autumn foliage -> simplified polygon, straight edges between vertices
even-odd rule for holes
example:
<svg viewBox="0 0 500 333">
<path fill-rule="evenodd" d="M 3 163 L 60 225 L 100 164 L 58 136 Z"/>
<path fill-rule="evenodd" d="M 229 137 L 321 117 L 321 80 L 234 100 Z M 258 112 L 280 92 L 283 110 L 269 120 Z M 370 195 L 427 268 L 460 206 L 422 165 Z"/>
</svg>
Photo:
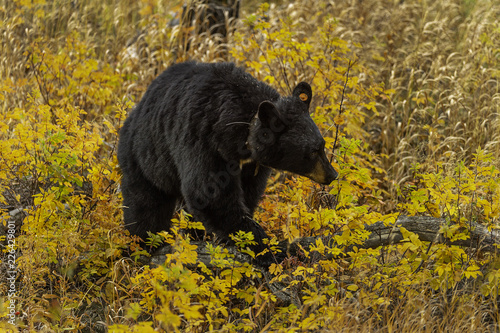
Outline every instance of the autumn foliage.
<svg viewBox="0 0 500 333">
<path fill-rule="evenodd" d="M 499 331 L 500 262 L 496 251 L 421 241 L 416 234 L 402 229 L 405 241 L 369 250 L 361 246 L 369 235 L 365 227 L 379 221 L 392 226 L 399 215 L 421 215 L 445 218 L 440 233 L 447 240 L 469 239 L 473 221 L 497 233 L 500 225 L 500 23 L 500 6 L 494 1 L 388 1 L 338 2 L 301 0 L 274 4 L 244 3 L 240 20 L 234 22 L 226 39 L 199 33 L 192 27 L 175 23 L 182 13 L 182 2 L 140 1 L 10 1 L 0 1 L 0 217 L 0 330 L 27 331 L 193 332 L 416 331 Z M 169 248 L 160 265 L 149 263 L 148 255 L 123 228 L 116 148 L 120 126 L 153 79 L 170 64 L 189 59 L 201 61 L 233 61 L 283 94 L 289 94 L 297 82 L 306 81 L 313 87 L 312 116 L 325 138 L 327 154 L 340 177 L 328 186 L 320 186 L 305 178 L 275 171 L 254 218 L 279 241 L 317 236 L 315 245 L 264 271 L 243 260 L 217 240 L 194 241 L 187 230 L 204 228 L 181 210 L 175 215 L 173 230 L 150 236 L 146 246 Z M 241 252 L 256 256 L 247 248 L 254 236 L 240 232 L 233 237 Z M 198 259 L 198 246 L 210 253 L 210 266 Z"/>
</svg>

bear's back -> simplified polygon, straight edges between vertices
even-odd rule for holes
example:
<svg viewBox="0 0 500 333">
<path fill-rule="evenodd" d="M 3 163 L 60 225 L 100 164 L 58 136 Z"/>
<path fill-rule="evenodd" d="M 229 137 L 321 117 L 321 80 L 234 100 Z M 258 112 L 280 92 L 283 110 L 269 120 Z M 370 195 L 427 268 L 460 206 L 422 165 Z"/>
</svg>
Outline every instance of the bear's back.
<svg viewBox="0 0 500 333">
<path fill-rule="evenodd" d="M 280 96 L 275 90 L 263 82 L 259 81 L 232 63 L 206 63 L 187 62 L 172 65 L 151 83 L 142 99 L 128 117 L 121 132 L 121 160 L 134 159 L 146 174 L 153 174 L 171 162 L 175 164 L 189 155 L 197 155 L 200 150 L 221 154 L 227 160 L 231 159 L 248 158 L 248 156 L 241 156 L 241 145 L 247 141 L 249 123 L 257 112 L 260 103 L 265 100 L 278 101 Z"/>
<path fill-rule="evenodd" d="M 265 83 L 256 79 L 232 63 L 206 63 L 186 62 L 171 66 L 154 81 L 138 108 L 138 113 L 144 113 L 140 116 L 143 120 L 150 118 L 152 123 L 161 123 L 166 128 L 159 132 L 176 136 L 169 138 L 172 142 L 180 143 L 202 140 L 209 140 L 215 136 L 219 141 L 225 136 L 225 141 L 237 134 L 232 131 L 247 132 L 248 124 L 255 115 L 261 102 L 267 100 L 275 102 L 281 97 L 276 91 Z M 159 98 L 159 100 L 148 101 L 149 98 Z M 143 115 L 151 112 L 150 116 Z"/>
<path fill-rule="evenodd" d="M 263 100 L 275 101 L 281 97 L 276 91 L 265 83 L 256 79 L 246 72 L 241 68 L 236 66 L 232 63 L 205 63 L 187 62 L 172 65 L 158 77 L 162 89 L 168 87 L 166 92 L 169 98 L 184 97 L 185 102 L 191 101 L 191 104 L 197 103 L 200 104 L 204 101 L 209 101 L 213 110 L 218 110 L 221 104 L 229 102 L 237 102 L 242 106 L 250 104 L 254 112 Z"/>
</svg>

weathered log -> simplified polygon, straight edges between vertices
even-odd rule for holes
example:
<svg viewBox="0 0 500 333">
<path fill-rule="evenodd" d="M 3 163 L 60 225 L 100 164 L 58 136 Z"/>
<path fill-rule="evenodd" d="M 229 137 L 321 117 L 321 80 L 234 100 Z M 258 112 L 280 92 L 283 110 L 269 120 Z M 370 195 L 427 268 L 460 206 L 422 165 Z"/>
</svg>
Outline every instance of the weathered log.
<svg viewBox="0 0 500 333">
<path fill-rule="evenodd" d="M 359 248 L 374 248 L 391 244 L 403 243 L 404 239 L 400 229 L 402 227 L 418 235 L 421 241 L 461 246 L 474 248 L 481 252 L 488 251 L 493 252 L 497 250 L 496 244 L 500 245 L 500 230 L 493 230 L 490 232 L 485 226 L 472 222 L 463 227 L 468 229 L 469 238 L 452 241 L 444 237 L 440 230 L 446 223 L 445 218 L 437 218 L 425 216 L 400 216 L 395 223 L 386 225 L 382 221 L 371 225 L 365 225 L 365 229 L 371 232 L 367 240 L 363 244 L 355 245 Z M 291 244 L 292 248 L 297 242 L 306 249 L 316 242 L 317 237 L 304 237 Z M 333 239 L 329 244 L 330 246 L 334 245 Z"/>
<path fill-rule="evenodd" d="M 440 229 L 446 224 L 446 220 L 442 218 L 415 216 L 400 216 L 395 223 L 387 224 L 380 222 L 370 225 L 365 225 L 365 229 L 371 232 L 363 244 L 355 245 L 360 248 L 374 248 L 403 242 L 404 238 L 401 232 L 402 227 L 418 235 L 420 240 L 435 243 L 442 243 L 473 248 L 478 252 L 485 251 L 496 252 L 500 243 L 500 230 L 489 231 L 482 225 L 472 222 L 463 227 L 469 232 L 469 238 L 465 240 L 457 240 L 452 242 L 444 236 Z M 272 277 L 266 270 L 262 268 L 263 277 L 271 291 L 285 304 L 294 304 L 300 308 L 300 299 L 297 292 L 280 282 L 269 283 Z M 324 244 L 335 246 L 333 237 L 303 237 L 290 244 L 284 242 L 280 245 L 292 255 L 300 255 L 301 247 L 306 250 L 316 243 L 317 238 L 321 238 Z M 195 242 L 198 246 L 198 260 L 204 263 L 207 267 L 211 267 L 211 257 L 206 247 L 206 242 Z M 251 262 L 251 258 L 237 251 L 234 246 L 227 246 L 228 250 L 235 256 L 234 260 L 241 262 Z M 151 258 L 151 262 L 158 265 L 164 262 L 166 252 L 170 250 L 164 248 Z M 343 253 L 348 253 L 355 246 L 351 245 L 343 249 Z M 313 252 L 313 258 L 317 256 Z"/>
<path fill-rule="evenodd" d="M 403 242 L 404 238 L 400 230 L 401 226 L 409 231 L 418 235 L 420 240 L 428 242 L 448 244 L 473 248 L 481 252 L 487 251 L 494 252 L 498 250 L 497 245 L 500 245 L 500 230 L 495 230 L 489 231 L 485 226 L 472 222 L 466 224 L 469 231 L 469 238 L 464 240 L 457 240 L 452 242 L 440 233 L 441 227 L 446 224 L 445 218 L 438 218 L 422 216 L 400 216 L 395 223 L 386 225 L 382 221 L 371 225 L 365 225 L 365 229 L 371 232 L 367 240 L 362 244 L 355 245 L 359 248 L 374 248 L 391 244 L 395 244 Z M 300 252 L 299 243 L 304 249 L 309 250 L 310 246 L 315 244 L 318 238 L 322 238 L 324 244 L 335 246 L 333 237 L 326 239 L 322 236 L 315 237 L 304 237 L 299 239 L 288 245 L 286 241 L 281 244 L 290 254 L 295 255 Z M 210 267 L 210 256 L 206 248 L 205 242 L 193 242 L 198 245 L 198 259 Z M 237 261 L 250 262 L 250 257 L 239 253 L 234 246 L 228 246 L 229 251 L 234 254 Z M 166 249 L 162 249 L 153 255 L 152 263 L 158 264 L 163 262 Z M 343 251 L 346 253 L 351 250 L 353 246 L 350 246 Z"/>
</svg>

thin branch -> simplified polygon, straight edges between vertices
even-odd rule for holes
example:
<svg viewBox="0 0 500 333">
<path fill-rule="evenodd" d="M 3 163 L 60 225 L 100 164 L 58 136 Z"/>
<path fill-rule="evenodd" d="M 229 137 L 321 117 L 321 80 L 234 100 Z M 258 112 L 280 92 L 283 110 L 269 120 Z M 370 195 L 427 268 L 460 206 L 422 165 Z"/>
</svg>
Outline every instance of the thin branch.
<svg viewBox="0 0 500 333">
<path fill-rule="evenodd" d="M 342 113 L 342 110 L 345 94 L 348 82 L 349 74 L 349 72 L 351 68 L 354 63 L 351 62 L 351 60 L 349 60 L 348 69 L 347 67 L 345 83 L 344 84 L 342 93 L 341 98 L 339 109 L 339 117 Z M 335 124 L 336 130 L 334 143 L 333 147 L 333 151 L 334 151 L 337 144 L 339 130 L 341 125 Z M 333 159 L 333 155 L 332 153 L 332 157 Z"/>
</svg>

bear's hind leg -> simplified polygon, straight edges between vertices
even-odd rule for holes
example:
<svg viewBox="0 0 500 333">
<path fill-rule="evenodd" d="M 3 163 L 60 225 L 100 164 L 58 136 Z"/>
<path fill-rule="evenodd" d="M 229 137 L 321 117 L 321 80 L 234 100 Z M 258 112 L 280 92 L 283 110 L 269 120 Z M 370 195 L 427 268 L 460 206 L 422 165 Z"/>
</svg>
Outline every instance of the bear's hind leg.
<svg viewBox="0 0 500 333">
<path fill-rule="evenodd" d="M 143 176 L 127 177 L 123 176 L 122 188 L 124 211 L 124 219 L 125 227 L 130 231 L 131 235 L 137 235 L 145 242 L 147 238 L 147 231 L 154 233 L 161 231 L 170 229 L 171 221 L 175 208 L 178 195 L 170 195 L 159 189 L 150 182 Z"/>
</svg>

